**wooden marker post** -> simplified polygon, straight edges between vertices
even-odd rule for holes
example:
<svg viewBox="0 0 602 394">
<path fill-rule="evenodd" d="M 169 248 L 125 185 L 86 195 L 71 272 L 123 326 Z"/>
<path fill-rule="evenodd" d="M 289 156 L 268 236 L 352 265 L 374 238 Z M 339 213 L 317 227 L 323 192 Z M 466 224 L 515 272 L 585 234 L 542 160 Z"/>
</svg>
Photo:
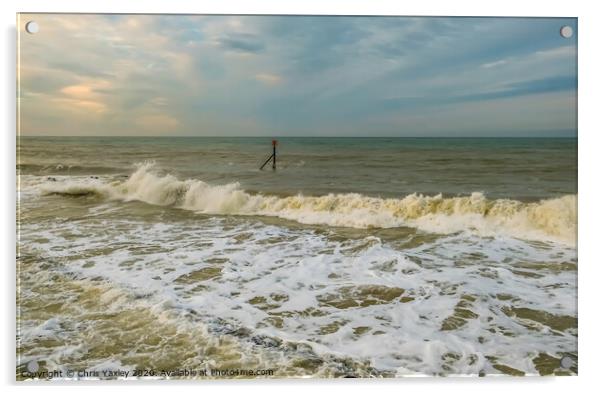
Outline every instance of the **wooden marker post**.
<svg viewBox="0 0 602 394">
<path fill-rule="evenodd" d="M 260 168 L 261 171 L 269 161 L 272 160 L 272 167 L 274 171 L 276 168 L 276 152 L 277 140 L 272 140 L 273 152 L 273 154 L 264 162 Z"/>
<path fill-rule="evenodd" d="M 276 168 L 276 152 L 277 140 L 272 140 L 273 152 L 273 162 L 272 167 L 274 171 Z"/>
</svg>

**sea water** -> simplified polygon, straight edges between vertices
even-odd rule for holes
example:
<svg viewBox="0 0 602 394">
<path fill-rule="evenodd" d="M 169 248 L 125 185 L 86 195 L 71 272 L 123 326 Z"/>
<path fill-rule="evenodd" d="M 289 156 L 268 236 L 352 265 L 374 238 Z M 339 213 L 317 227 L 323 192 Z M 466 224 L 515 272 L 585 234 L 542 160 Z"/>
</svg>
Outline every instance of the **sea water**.
<svg viewBox="0 0 602 394">
<path fill-rule="evenodd" d="M 577 233 L 576 139 L 481 138 L 278 138 L 277 170 L 258 168 L 271 153 L 271 138 L 21 137 L 18 142 L 17 373 L 30 361 L 37 361 L 43 370 L 149 370 L 170 372 L 166 376 L 189 377 L 174 370 L 273 370 L 273 376 L 353 376 L 574 374 L 577 370 Z M 559 367 L 562 356 L 574 360 L 571 370 Z"/>
</svg>

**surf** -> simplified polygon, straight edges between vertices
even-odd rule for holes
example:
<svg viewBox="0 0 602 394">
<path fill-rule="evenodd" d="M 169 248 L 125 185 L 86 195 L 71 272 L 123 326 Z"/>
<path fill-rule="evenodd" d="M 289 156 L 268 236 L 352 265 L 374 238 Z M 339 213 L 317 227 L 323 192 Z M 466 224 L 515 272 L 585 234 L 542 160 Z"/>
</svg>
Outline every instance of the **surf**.
<svg viewBox="0 0 602 394">
<path fill-rule="evenodd" d="M 467 231 L 483 236 L 509 236 L 523 239 L 558 242 L 575 246 L 577 229 L 577 195 L 570 195 L 534 202 L 525 202 L 509 199 L 488 199 L 482 192 L 474 192 L 466 196 L 445 197 L 441 194 L 430 196 L 414 193 L 398 198 L 372 197 L 357 193 L 330 194 L 319 196 L 307 196 L 300 194 L 285 197 L 261 194 L 254 194 L 244 190 L 237 182 L 220 185 L 212 185 L 197 179 L 181 180 L 170 174 L 159 174 L 152 163 L 141 164 L 125 181 L 108 181 L 103 179 L 64 177 L 37 185 L 37 190 L 43 194 L 53 194 L 77 196 L 86 195 L 95 195 L 106 199 L 124 201 L 138 201 L 160 206 L 169 206 L 206 214 L 272 216 L 307 224 L 317 224 L 340 227 L 365 228 L 380 228 L 413 227 L 423 231 L 446 234 Z"/>
</svg>

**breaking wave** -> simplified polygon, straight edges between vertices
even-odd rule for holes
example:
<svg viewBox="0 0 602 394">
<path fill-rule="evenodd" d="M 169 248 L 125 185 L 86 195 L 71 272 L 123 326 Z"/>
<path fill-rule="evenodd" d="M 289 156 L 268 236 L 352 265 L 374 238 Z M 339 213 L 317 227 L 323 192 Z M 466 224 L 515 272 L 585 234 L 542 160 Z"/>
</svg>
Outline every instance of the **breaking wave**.
<svg viewBox="0 0 602 394">
<path fill-rule="evenodd" d="M 506 199 L 489 200 L 479 191 L 467 196 L 445 198 L 441 195 L 431 196 L 411 194 L 399 199 L 370 197 L 355 193 L 308 196 L 299 195 L 283 197 L 249 193 L 241 188 L 239 184 L 211 185 L 199 180 L 179 180 L 172 175 L 160 175 L 154 172 L 151 164 L 143 164 L 125 181 L 105 182 L 97 179 L 77 180 L 67 178 L 38 185 L 38 189 L 44 194 L 82 195 L 95 194 L 110 199 L 126 201 L 137 200 L 160 206 L 171 206 L 208 214 L 253 215 L 273 216 L 296 221 L 300 223 L 359 228 L 371 228 L 413 227 L 424 231 L 447 234 L 462 231 L 472 231 L 482 236 L 504 235 L 526 239 L 559 242 L 574 245 L 576 241 L 577 223 L 577 195 L 571 195 L 529 203 Z"/>
</svg>

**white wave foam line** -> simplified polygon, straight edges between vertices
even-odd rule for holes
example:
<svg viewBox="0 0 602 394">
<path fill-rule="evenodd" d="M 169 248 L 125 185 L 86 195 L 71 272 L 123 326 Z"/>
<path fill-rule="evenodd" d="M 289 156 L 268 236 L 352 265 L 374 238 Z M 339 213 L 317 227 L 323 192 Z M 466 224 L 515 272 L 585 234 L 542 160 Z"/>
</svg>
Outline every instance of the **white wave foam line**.
<svg viewBox="0 0 602 394">
<path fill-rule="evenodd" d="M 222 214 L 274 216 L 309 224 L 362 228 L 387 228 L 407 226 L 430 232 L 447 234 L 462 231 L 471 231 L 483 236 L 505 235 L 526 239 L 560 242 L 574 246 L 576 239 L 577 211 L 577 196 L 572 195 L 531 203 L 526 203 L 507 199 L 489 200 L 481 192 L 474 192 L 469 196 L 445 198 L 440 195 L 430 196 L 412 194 L 399 199 L 370 197 L 355 193 L 318 196 L 307 196 L 299 195 L 287 197 L 269 196 L 259 194 L 253 195 L 242 189 L 238 183 L 219 185 L 210 185 L 202 181 L 191 179 L 182 181 L 171 175 L 160 176 L 152 171 L 153 164 L 143 164 L 126 181 L 109 183 L 94 179 L 47 182 L 38 187 L 45 194 L 57 193 L 71 195 L 98 194 L 108 198 L 126 201 L 137 200 L 156 205 L 177 207 L 208 214 Z"/>
</svg>

